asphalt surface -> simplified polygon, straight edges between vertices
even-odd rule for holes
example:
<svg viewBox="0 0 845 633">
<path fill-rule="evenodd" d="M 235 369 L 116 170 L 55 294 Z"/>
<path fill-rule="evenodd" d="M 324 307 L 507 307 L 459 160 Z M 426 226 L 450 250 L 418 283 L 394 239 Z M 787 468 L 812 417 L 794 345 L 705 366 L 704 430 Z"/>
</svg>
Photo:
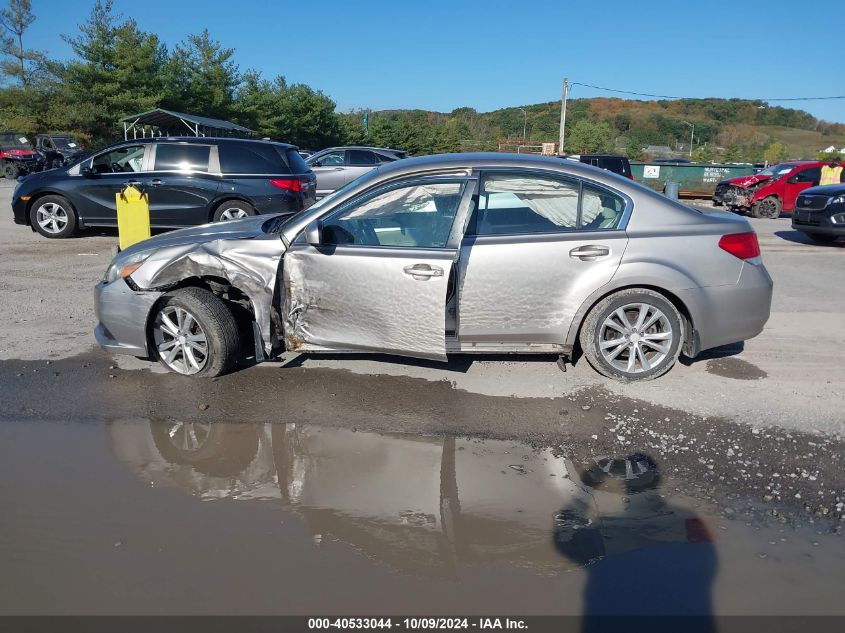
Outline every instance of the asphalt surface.
<svg viewBox="0 0 845 633">
<path fill-rule="evenodd" d="M 293 355 L 206 381 L 166 374 L 156 363 L 110 356 L 93 346 L 92 288 L 103 274 L 118 240 L 112 231 L 87 233 L 70 240 L 47 240 L 12 222 L 9 213 L 0 215 L 0 283 L 4 320 L 0 343 L 0 504 L 15 511 L 0 515 L 0 614 L 17 613 L 565 613 L 606 612 L 647 565 L 652 571 L 638 599 L 657 612 L 677 586 L 690 589 L 673 602 L 705 614 L 845 614 L 841 601 L 845 496 L 842 331 L 844 243 L 817 247 L 790 230 L 788 219 L 753 221 L 775 289 L 772 319 L 758 338 L 681 365 L 652 383 L 624 385 L 600 378 L 584 361 L 562 373 L 550 357 L 456 358 L 446 365 L 368 355 L 320 358 Z M 93 570 L 89 584 L 77 582 L 81 565 Z M 8 208 L 10 188 L 0 186 L 0 208 Z"/>
</svg>

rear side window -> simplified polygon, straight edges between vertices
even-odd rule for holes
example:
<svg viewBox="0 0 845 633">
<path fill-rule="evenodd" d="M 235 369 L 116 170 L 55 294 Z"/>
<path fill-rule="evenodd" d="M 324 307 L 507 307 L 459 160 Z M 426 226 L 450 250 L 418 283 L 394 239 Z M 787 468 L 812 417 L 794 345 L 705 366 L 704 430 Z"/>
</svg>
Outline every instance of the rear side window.
<svg viewBox="0 0 845 633">
<path fill-rule="evenodd" d="M 210 150 L 209 146 L 185 144 L 158 144 L 156 150 L 154 170 L 159 171 L 208 171 Z"/>
<path fill-rule="evenodd" d="M 476 235 L 496 235 L 552 233 L 576 230 L 611 230 L 619 227 L 625 207 L 624 199 L 602 188 L 584 185 L 573 179 L 542 176 L 509 174 L 498 174 L 485 177 L 474 221 L 469 232 Z"/>
<path fill-rule="evenodd" d="M 287 162 L 290 168 L 291 173 L 300 174 L 307 173 L 310 169 L 298 151 L 293 149 L 285 149 L 279 146 L 275 146 L 277 150 L 280 154 L 286 152 Z"/>
<path fill-rule="evenodd" d="M 399 159 L 397 156 L 377 153 L 376 156 L 377 160 L 381 163 L 393 162 Z"/>
<path fill-rule="evenodd" d="M 347 162 L 349 165 L 362 166 L 368 166 L 377 164 L 376 156 L 372 151 L 364 150 L 353 150 L 347 150 Z"/>
<path fill-rule="evenodd" d="M 221 143 L 219 149 L 221 172 L 228 174 L 290 174 L 291 172 L 286 160 L 276 149 L 276 145 L 259 143 Z"/>
</svg>

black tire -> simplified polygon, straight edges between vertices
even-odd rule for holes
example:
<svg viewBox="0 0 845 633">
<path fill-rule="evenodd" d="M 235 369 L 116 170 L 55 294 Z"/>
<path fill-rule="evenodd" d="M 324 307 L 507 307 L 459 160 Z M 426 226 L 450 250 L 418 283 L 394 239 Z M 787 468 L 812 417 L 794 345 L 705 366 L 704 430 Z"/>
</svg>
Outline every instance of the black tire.
<svg viewBox="0 0 845 633">
<path fill-rule="evenodd" d="M 13 180 L 19 176 L 21 171 L 19 166 L 12 162 L 5 162 L 3 166 L 3 173 L 5 178 Z"/>
<path fill-rule="evenodd" d="M 835 242 L 839 237 L 835 235 L 822 234 L 818 233 L 805 233 L 810 239 L 816 242 L 821 243 L 830 243 Z"/>
<path fill-rule="evenodd" d="M 224 202 L 215 209 L 213 216 L 213 222 L 227 221 L 256 215 L 257 211 L 250 203 L 240 200 L 230 200 Z"/>
<path fill-rule="evenodd" d="M 29 214 L 31 226 L 43 236 L 52 239 L 60 239 L 69 237 L 75 233 L 78 225 L 78 221 L 76 213 L 69 201 L 64 197 L 56 195 L 48 195 L 36 199 L 31 205 Z"/>
<path fill-rule="evenodd" d="M 165 294 L 157 304 L 150 321 L 149 339 L 152 356 L 171 372 L 194 377 L 217 377 L 233 366 L 237 359 L 239 351 L 238 326 L 233 314 L 226 304 L 218 297 L 205 289 L 192 287 L 175 290 Z M 180 341 L 179 335 L 168 330 L 165 317 L 174 322 L 170 315 L 179 310 L 185 311 L 195 321 L 199 329 L 185 330 L 181 336 L 195 335 L 205 337 L 193 348 L 205 358 L 200 363 L 193 351 L 185 352 L 186 343 L 175 343 L 170 346 L 171 341 Z M 183 348 L 169 361 L 161 355 L 178 347 Z M 194 359 L 196 370 L 189 361 L 188 356 Z"/>
<path fill-rule="evenodd" d="M 776 196 L 769 196 L 759 201 L 752 206 L 751 213 L 754 218 L 764 218 L 775 219 L 779 217 L 782 211 L 782 201 Z"/>
<path fill-rule="evenodd" d="M 629 382 L 654 379 L 668 372 L 675 363 L 680 354 L 684 337 L 683 319 L 673 304 L 662 295 L 652 290 L 635 288 L 620 291 L 608 296 L 596 304 L 587 315 L 581 327 L 580 342 L 584 354 L 591 366 L 602 375 L 617 380 Z M 616 332 L 610 327 L 605 327 L 605 321 L 613 316 L 617 310 L 634 304 L 649 306 L 646 314 L 656 315 L 658 311 L 664 316 L 652 326 L 639 330 L 633 327 L 630 334 L 619 333 L 615 339 L 608 339 L 608 332 Z M 669 331 L 671 337 L 665 353 L 659 353 L 657 347 L 648 342 L 641 346 L 637 344 L 641 337 L 662 335 Z M 627 371 L 605 358 L 604 354 L 616 352 L 621 365 L 634 354 L 634 371 Z M 654 365 L 647 368 L 630 345 L 644 349 L 643 358 L 649 363 L 656 361 Z M 612 340 L 620 340 L 620 344 L 603 352 L 600 346 Z M 629 338 L 635 333 L 637 337 L 630 343 Z M 631 311 L 623 310 L 628 319 Z M 638 362 L 641 369 L 635 368 Z"/>
</svg>

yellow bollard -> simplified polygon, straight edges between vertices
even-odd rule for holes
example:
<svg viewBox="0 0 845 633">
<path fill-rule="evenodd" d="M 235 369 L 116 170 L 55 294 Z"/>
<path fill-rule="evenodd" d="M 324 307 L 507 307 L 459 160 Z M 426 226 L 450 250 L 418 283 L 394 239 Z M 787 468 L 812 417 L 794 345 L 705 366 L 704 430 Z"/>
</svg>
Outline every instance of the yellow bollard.
<svg viewBox="0 0 845 633">
<path fill-rule="evenodd" d="M 133 186 L 128 186 L 116 195 L 116 203 L 119 240 L 119 246 L 122 250 L 138 242 L 148 239 L 151 235 L 150 225 L 149 204 L 147 193 L 141 191 Z"/>
</svg>

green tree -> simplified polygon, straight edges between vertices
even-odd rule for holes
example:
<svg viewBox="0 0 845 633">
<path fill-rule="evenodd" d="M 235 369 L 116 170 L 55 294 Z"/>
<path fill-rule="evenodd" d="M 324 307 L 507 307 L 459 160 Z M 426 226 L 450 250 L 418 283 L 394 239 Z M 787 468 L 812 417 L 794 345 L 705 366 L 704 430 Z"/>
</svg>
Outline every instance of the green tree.
<svg viewBox="0 0 845 633">
<path fill-rule="evenodd" d="M 612 130 L 606 122 L 597 123 L 584 119 L 574 124 L 567 134 L 565 150 L 571 153 L 595 153 L 608 152 L 613 149 Z"/>
<path fill-rule="evenodd" d="M 709 163 L 715 160 L 716 154 L 712 146 L 704 145 L 694 149 L 692 156 L 693 161 L 699 163 Z"/>
<path fill-rule="evenodd" d="M 164 106 L 174 110 L 228 120 L 235 112 L 234 103 L 236 90 L 241 80 L 237 64 L 233 61 L 234 49 L 223 47 L 220 42 L 212 39 L 206 28 L 201 34 L 189 36 L 185 42 L 176 45 L 165 68 L 165 79 L 168 90 L 164 100 Z"/>
<path fill-rule="evenodd" d="M 777 141 L 772 141 L 765 149 L 763 153 L 763 158 L 767 164 L 775 164 L 781 162 L 787 158 L 787 151 L 785 146 L 781 143 Z"/>
<path fill-rule="evenodd" d="M 0 51 L 6 57 L 0 66 L 4 75 L 16 79 L 22 87 L 27 85 L 28 75 L 28 66 L 40 60 L 42 56 L 38 52 L 25 50 L 23 42 L 23 36 L 27 29 L 35 20 L 35 16 L 32 12 L 30 0 L 9 0 L 8 7 L 0 12 L 0 24 L 5 32 L 0 39 Z"/>
</svg>

